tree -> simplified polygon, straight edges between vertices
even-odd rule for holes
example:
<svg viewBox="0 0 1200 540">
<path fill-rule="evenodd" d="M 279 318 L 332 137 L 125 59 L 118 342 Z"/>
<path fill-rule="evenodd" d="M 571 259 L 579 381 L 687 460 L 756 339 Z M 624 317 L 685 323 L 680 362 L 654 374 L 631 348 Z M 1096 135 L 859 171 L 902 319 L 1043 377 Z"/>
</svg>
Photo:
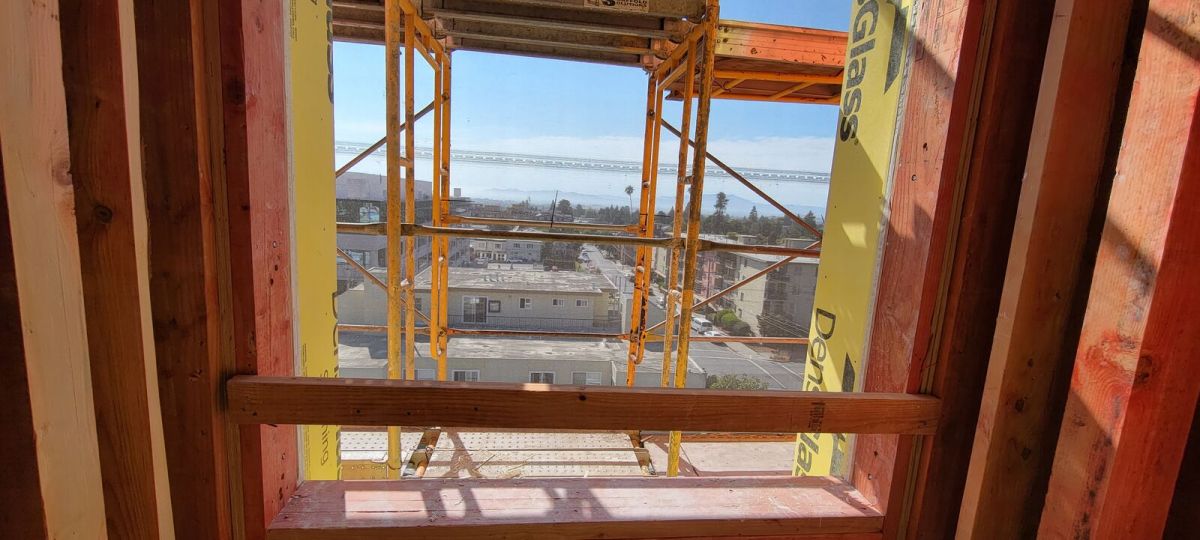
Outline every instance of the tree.
<svg viewBox="0 0 1200 540">
<path fill-rule="evenodd" d="M 632 194 L 634 191 L 634 187 L 631 185 L 627 185 L 624 190 L 629 198 L 630 202 L 630 206 L 631 212 L 633 207 L 632 198 Z"/>
<path fill-rule="evenodd" d="M 749 221 L 753 222 L 757 222 L 758 218 L 758 214 L 757 209 L 755 204 L 752 208 L 748 216 Z"/>
<path fill-rule="evenodd" d="M 571 202 L 567 199 L 562 199 L 558 201 L 556 208 L 556 213 L 559 215 L 573 215 L 573 208 Z"/>
<path fill-rule="evenodd" d="M 717 215 L 724 216 L 729 202 L 728 197 L 724 192 L 717 192 L 714 207 Z"/>
<path fill-rule="evenodd" d="M 768 384 L 760 378 L 749 375 L 741 374 L 725 374 L 723 375 L 708 375 L 706 382 L 706 388 L 715 389 L 744 390 L 767 390 Z"/>
<path fill-rule="evenodd" d="M 815 214 L 811 210 L 801 219 L 814 227 L 819 229 L 817 218 Z"/>
</svg>

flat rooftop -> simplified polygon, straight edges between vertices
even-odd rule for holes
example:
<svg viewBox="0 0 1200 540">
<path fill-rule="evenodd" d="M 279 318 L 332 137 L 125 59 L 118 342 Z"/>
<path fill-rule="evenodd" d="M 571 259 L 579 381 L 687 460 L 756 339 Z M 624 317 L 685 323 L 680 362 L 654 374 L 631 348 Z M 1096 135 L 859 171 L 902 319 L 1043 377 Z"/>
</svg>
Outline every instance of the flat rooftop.
<svg viewBox="0 0 1200 540">
<path fill-rule="evenodd" d="M 598 294 L 615 291 L 616 287 L 603 274 L 574 271 L 552 271 L 525 269 L 513 269 L 471 268 L 451 267 L 447 288 L 463 290 L 554 292 L 585 294 Z M 430 287 L 430 269 L 428 268 L 416 275 L 415 289 L 428 291 Z"/>
</svg>

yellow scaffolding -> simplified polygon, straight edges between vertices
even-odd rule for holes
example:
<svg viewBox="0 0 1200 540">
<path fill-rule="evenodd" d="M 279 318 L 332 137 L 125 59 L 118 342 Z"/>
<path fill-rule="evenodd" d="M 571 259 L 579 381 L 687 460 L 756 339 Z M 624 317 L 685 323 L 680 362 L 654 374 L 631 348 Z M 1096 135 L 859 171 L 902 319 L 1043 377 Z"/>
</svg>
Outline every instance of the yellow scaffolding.
<svg viewBox="0 0 1200 540">
<path fill-rule="evenodd" d="M 649 73 L 638 220 L 634 225 L 589 224 L 489 218 L 452 215 L 450 209 L 450 170 L 451 56 L 409 0 L 384 0 L 384 29 L 386 60 L 386 136 L 337 170 L 339 177 L 367 156 L 386 145 L 387 219 L 385 223 L 337 223 L 338 232 L 387 236 L 387 282 L 382 281 L 340 249 L 337 254 L 374 284 L 387 290 L 388 325 L 338 325 L 339 330 L 387 332 L 388 379 L 415 379 L 416 335 L 428 334 L 438 380 L 447 379 L 447 344 L 453 335 L 592 338 L 629 340 L 626 384 L 633 387 L 637 368 L 644 359 L 646 342 L 663 342 L 661 386 L 684 387 L 690 341 L 796 344 L 808 343 L 806 338 L 770 337 L 691 336 L 689 324 L 693 311 L 787 264 L 799 256 L 819 256 L 820 232 L 707 151 L 711 99 L 721 91 L 714 87 L 716 40 L 719 22 L 719 0 L 707 0 L 704 15 L 665 59 Z M 502 330 L 449 328 L 448 321 L 449 240 L 454 237 L 583 242 L 637 246 L 630 331 L 625 333 Z M 700 238 L 701 209 L 706 163 L 710 161 L 819 239 L 804 248 L 725 243 Z M 784 259 L 698 302 L 694 290 L 698 252 L 719 251 L 781 255 Z M 664 128 L 679 138 L 673 224 L 670 237 L 654 237 L 654 221 L 661 134 Z M 416 224 L 415 185 L 415 122 L 433 112 L 432 226 Z M 647 327 L 646 312 L 650 295 L 653 248 L 669 248 L 669 268 L 664 321 Z M 416 268 L 415 251 L 417 236 L 430 237 L 432 257 L 429 317 L 416 309 L 414 291 Z M 434 71 L 433 101 L 418 112 L 414 105 L 414 58 L 419 53 Z M 682 89 L 672 95 L 683 99 L 680 129 L 662 118 L 664 95 L 682 78 Z M 388 428 L 388 477 L 397 478 L 401 470 L 400 427 Z M 466 224 L 594 231 L 607 234 L 584 234 L 549 231 L 503 231 L 454 228 Z M 669 436 L 668 476 L 678 475 L 681 433 L 675 430 Z M 400 103 L 401 56 L 403 60 L 403 123 Z M 423 329 L 415 326 L 418 317 L 428 324 Z M 689 148 L 694 149 L 689 175 Z"/>
</svg>

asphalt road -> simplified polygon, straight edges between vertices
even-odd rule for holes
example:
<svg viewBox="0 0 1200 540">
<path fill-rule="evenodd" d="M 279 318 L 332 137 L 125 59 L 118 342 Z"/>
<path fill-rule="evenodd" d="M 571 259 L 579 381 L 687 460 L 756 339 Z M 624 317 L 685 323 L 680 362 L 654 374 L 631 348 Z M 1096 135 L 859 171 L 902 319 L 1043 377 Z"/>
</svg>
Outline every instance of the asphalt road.
<svg viewBox="0 0 1200 540">
<path fill-rule="evenodd" d="M 803 385 L 803 365 L 798 363 L 784 363 L 776 362 L 756 353 L 752 349 L 741 344 L 727 344 L 703 342 L 692 342 L 689 347 L 689 355 L 693 361 L 708 373 L 717 375 L 732 374 L 743 374 L 756 377 L 767 383 L 770 390 L 801 390 Z M 632 273 L 631 268 L 607 258 L 593 245 L 583 245 L 583 251 L 593 266 L 608 278 L 627 296 L 632 294 L 632 284 L 627 280 Z M 661 356 L 661 348 L 651 343 L 648 347 L 648 354 L 655 352 Z M 661 320 L 661 314 L 657 319 L 651 315 L 650 321 Z"/>
</svg>

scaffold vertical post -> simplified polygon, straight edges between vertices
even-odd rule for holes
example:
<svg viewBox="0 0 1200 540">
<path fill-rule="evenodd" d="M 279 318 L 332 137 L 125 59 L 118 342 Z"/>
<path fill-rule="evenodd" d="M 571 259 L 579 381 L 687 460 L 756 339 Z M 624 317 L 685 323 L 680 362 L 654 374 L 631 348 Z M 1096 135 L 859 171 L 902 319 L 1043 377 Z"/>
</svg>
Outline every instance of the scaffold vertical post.
<svg viewBox="0 0 1200 540">
<path fill-rule="evenodd" d="M 663 92 L 658 88 L 657 79 L 653 74 L 648 79 L 647 109 L 645 126 L 638 220 L 638 235 L 644 237 L 653 237 L 658 157 L 658 146 Z M 636 378 L 636 369 L 643 359 L 645 348 L 646 313 L 650 290 L 650 267 L 653 250 L 647 246 L 638 246 L 636 253 L 634 272 L 633 308 L 631 315 L 629 348 L 627 362 L 627 376 L 626 385 L 632 387 Z"/>
<path fill-rule="evenodd" d="M 679 144 L 676 190 L 672 224 L 672 239 L 679 239 L 682 233 L 683 211 L 687 173 L 687 161 L 689 150 L 689 139 L 691 131 L 692 101 L 695 91 L 696 43 L 693 39 L 688 44 L 689 49 L 686 54 L 686 69 L 684 85 L 681 130 L 683 134 Z M 672 383 L 670 378 L 673 340 L 675 328 L 675 313 L 679 292 L 679 263 L 682 254 L 678 244 L 670 248 L 667 281 L 667 294 L 665 306 L 662 371 L 661 376 L 661 387 L 668 387 Z M 689 328 L 689 325 L 681 321 L 680 328 Z"/>
<path fill-rule="evenodd" d="M 688 221 L 684 260 L 684 274 L 682 286 L 679 341 L 675 369 L 675 387 L 682 388 L 686 381 L 690 327 L 688 323 L 691 319 L 694 301 L 694 286 L 701 220 L 701 205 L 706 164 L 709 121 L 715 58 L 715 45 L 719 15 L 718 0 L 708 0 L 704 22 L 703 59 L 696 124 L 696 140 L 688 205 Z M 668 455 L 668 476 L 678 475 L 681 432 L 671 431 Z"/>
<path fill-rule="evenodd" d="M 415 191 L 415 104 L 414 97 L 415 72 L 414 57 L 415 23 L 416 15 L 411 9 L 407 9 L 404 18 L 404 90 L 405 142 L 404 223 L 416 223 Z M 416 349 L 415 344 L 416 332 L 415 297 L 414 292 L 416 265 L 415 256 L 417 236 L 409 235 L 404 240 L 404 279 L 402 288 L 404 299 L 404 341 L 405 379 L 415 380 Z"/>
<path fill-rule="evenodd" d="M 446 196 L 441 179 L 441 157 L 442 147 L 440 138 L 442 133 L 442 53 L 433 53 L 435 61 L 433 80 L 434 84 L 433 107 L 434 119 L 433 123 L 432 166 L 432 218 L 433 226 L 445 226 L 444 216 L 441 211 L 442 202 Z M 439 286 L 444 269 L 442 263 L 448 255 L 443 249 L 442 238 L 431 238 L 430 292 L 429 353 L 437 365 L 438 379 L 442 379 L 443 365 L 438 337 L 444 328 L 441 324 L 445 292 Z"/>
<path fill-rule="evenodd" d="M 440 57 L 440 75 L 441 81 L 440 90 L 438 94 L 442 111 L 440 122 L 439 141 L 441 149 L 439 156 L 441 162 L 434 165 L 440 168 L 438 179 L 442 185 L 441 191 L 442 197 L 434 214 L 440 215 L 444 223 L 450 216 L 450 199 L 451 195 L 450 178 L 451 148 L 451 65 L 452 55 L 450 51 L 443 51 Z M 450 245 L 451 239 L 445 237 L 436 239 L 442 242 L 442 250 L 443 258 L 440 262 L 442 271 L 439 275 L 439 281 L 436 285 L 437 289 L 443 293 L 440 305 L 440 332 L 431 336 L 431 340 L 438 343 L 437 370 L 439 380 L 447 380 L 448 326 L 448 290 Z"/>
<path fill-rule="evenodd" d="M 399 248 L 401 240 L 400 168 L 399 119 L 399 64 L 401 29 L 399 0 L 386 0 L 385 15 L 385 56 L 386 103 L 385 127 L 386 131 L 387 217 L 386 225 L 387 259 L 387 323 L 388 379 L 402 378 L 401 361 L 402 324 L 401 297 L 401 256 Z M 389 478 L 399 477 L 400 441 L 399 427 L 391 425 L 388 429 L 388 448 L 387 473 Z"/>
</svg>

